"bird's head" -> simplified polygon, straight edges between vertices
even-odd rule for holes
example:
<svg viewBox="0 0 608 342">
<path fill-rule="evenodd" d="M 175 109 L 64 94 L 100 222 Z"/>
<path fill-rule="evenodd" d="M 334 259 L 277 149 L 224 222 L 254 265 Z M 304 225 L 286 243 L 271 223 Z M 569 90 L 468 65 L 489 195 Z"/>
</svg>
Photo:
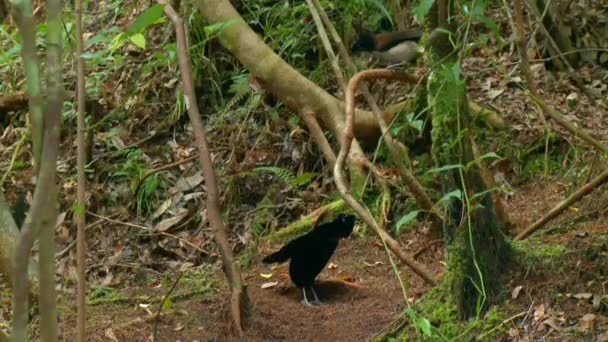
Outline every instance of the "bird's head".
<svg viewBox="0 0 608 342">
<path fill-rule="evenodd" d="M 333 228 L 337 230 L 337 235 L 341 238 L 345 238 L 349 236 L 352 232 L 356 221 L 356 216 L 352 215 L 339 214 L 337 218 L 332 222 L 337 226 Z"/>
</svg>

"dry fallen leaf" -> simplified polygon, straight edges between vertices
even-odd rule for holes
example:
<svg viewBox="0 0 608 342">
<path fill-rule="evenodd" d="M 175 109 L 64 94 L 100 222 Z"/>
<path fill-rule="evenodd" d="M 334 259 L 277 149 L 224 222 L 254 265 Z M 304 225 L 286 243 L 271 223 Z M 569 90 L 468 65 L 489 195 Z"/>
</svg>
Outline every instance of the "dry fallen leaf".
<svg viewBox="0 0 608 342">
<path fill-rule="evenodd" d="M 573 295 L 574 298 L 579 299 L 590 299 L 594 296 L 593 295 L 592 293 L 580 293 Z"/>
<path fill-rule="evenodd" d="M 337 264 L 336 264 L 332 262 L 331 261 L 327 267 L 329 269 L 336 269 L 338 267 Z"/>
<path fill-rule="evenodd" d="M 273 273 L 260 273 L 260 276 L 265 279 L 268 279 L 272 277 L 273 275 Z"/>
<path fill-rule="evenodd" d="M 544 304 L 540 304 L 536 306 L 535 305 L 534 316 L 534 321 L 536 322 L 542 319 L 545 315 L 545 308 Z"/>
<path fill-rule="evenodd" d="M 266 289 L 271 288 L 277 285 L 279 283 L 276 281 L 272 282 L 267 282 L 261 285 L 262 290 L 263 289 Z"/>
<path fill-rule="evenodd" d="M 512 299 L 517 299 L 520 293 L 520 292 L 523 288 L 524 287 L 520 285 L 515 287 L 512 292 Z"/>
<path fill-rule="evenodd" d="M 113 331 L 113 329 L 109 328 L 104 331 L 106 337 L 107 337 L 113 341 L 117 342 L 119 341 Z"/>
<path fill-rule="evenodd" d="M 587 332 L 591 330 L 593 330 L 594 323 L 596 316 L 597 315 L 591 314 L 585 314 L 579 321 L 579 327 L 582 333 L 583 332 Z"/>
<path fill-rule="evenodd" d="M 551 318 L 549 318 L 542 322 L 545 324 L 549 326 L 553 329 L 557 331 L 560 331 L 559 323 L 557 319 L 553 317 Z"/>
</svg>

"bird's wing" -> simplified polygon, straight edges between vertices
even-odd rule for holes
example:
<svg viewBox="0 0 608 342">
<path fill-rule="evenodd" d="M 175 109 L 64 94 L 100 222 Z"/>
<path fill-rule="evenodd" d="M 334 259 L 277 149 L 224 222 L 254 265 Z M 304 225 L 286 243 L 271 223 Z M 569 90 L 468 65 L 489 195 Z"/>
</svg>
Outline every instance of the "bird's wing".
<svg viewBox="0 0 608 342">
<path fill-rule="evenodd" d="M 267 256 L 263 259 L 263 263 L 280 263 L 284 262 L 288 260 L 292 257 L 293 253 L 306 243 L 305 241 L 308 240 L 310 235 L 305 235 L 291 241 L 285 245 L 278 251 L 271 254 Z"/>
</svg>

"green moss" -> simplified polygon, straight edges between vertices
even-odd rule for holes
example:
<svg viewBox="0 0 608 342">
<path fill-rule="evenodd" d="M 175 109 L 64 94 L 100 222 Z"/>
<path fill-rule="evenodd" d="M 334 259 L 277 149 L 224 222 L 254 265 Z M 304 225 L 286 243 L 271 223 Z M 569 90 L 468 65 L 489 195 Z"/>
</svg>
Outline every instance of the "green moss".
<svg viewBox="0 0 608 342">
<path fill-rule="evenodd" d="M 564 255 L 568 251 L 566 247 L 558 244 L 547 244 L 540 242 L 538 238 L 532 238 L 520 241 L 510 241 L 514 252 L 515 262 L 525 266 L 534 268 L 553 265 L 561 261 Z"/>
<path fill-rule="evenodd" d="M 314 221 L 312 218 L 305 218 L 298 220 L 268 236 L 266 239 L 268 241 L 277 242 L 281 242 L 285 243 L 304 234 L 310 230 Z M 325 206 L 328 212 L 335 212 L 335 215 L 345 207 L 345 202 L 342 200 L 337 200 L 330 203 Z M 327 220 L 333 219 L 333 217 L 326 217 Z"/>
</svg>

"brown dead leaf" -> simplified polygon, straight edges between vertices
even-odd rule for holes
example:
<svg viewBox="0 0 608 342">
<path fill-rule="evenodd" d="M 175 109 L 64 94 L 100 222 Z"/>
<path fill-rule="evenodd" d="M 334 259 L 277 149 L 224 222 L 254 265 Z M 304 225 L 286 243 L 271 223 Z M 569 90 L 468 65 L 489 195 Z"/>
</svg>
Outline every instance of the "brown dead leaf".
<svg viewBox="0 0 608 342">
<path fill-rule="evenodd" d="M 337 269 L 338 265 L 332 262 L 331 261 L 327 267 L 329 269 Z"/>
<path fill-rule="evenodd" d="M 112 340 L 112 341 L 117 342 L 119 341 L 116 336 L 112 328 L 109 328 L 104 331 L 106 337 L 107 337 Z"/>
<path fill-rule="evenodd" d="M 579 321 L 579 328 L 581 332 L 585 332 L 592 331 L 594 327 L 594 322 L 596 318 L 596 315 L 592 314 L 585 314 Z"/>
<path fill-rule="evenodd" d="M 503 89 L 496 89 L 488 91 L 488 97 L 492 100 L 496 98 L 502 94 L 505 90 L 504 87 Z"/>
<path fill-rule="evenodd" d="M 524 287 L 520 285 L 515 287 L 512 292 L 512 299 L 517 299 L 520 293 L 520 292 L 523 288 Z"/>
<path fill-rule="evenodd" d="M 560 331 L 559 322 L 554 316 L 543 321 L 543 324 L 547 325 L 556 331 Z"/>
<path fill-rule="evenodd" d="M 587 300 L 592 298 L 593 296 L 593 294 L 591 293 L 579 293 L 572 296 L 577 299 L 587 299 Z"/>
<path fill-rule="evenodd" d="M 534 313 L 534 321 L 537 322 L 544 318 L 545 314 L 545 308 L 544 304 L 539 304 L 535 306 Z"/>
<path fill-rule="evenodd" d="M 155 224 L 154 230 L 159 232 L 163 232 L 168 230 L 182 221 L 188 214 L 188 210 L 185 208 L 179 208 L 176 215 L 163 220 L 156 225 Z"/>
</svg>

